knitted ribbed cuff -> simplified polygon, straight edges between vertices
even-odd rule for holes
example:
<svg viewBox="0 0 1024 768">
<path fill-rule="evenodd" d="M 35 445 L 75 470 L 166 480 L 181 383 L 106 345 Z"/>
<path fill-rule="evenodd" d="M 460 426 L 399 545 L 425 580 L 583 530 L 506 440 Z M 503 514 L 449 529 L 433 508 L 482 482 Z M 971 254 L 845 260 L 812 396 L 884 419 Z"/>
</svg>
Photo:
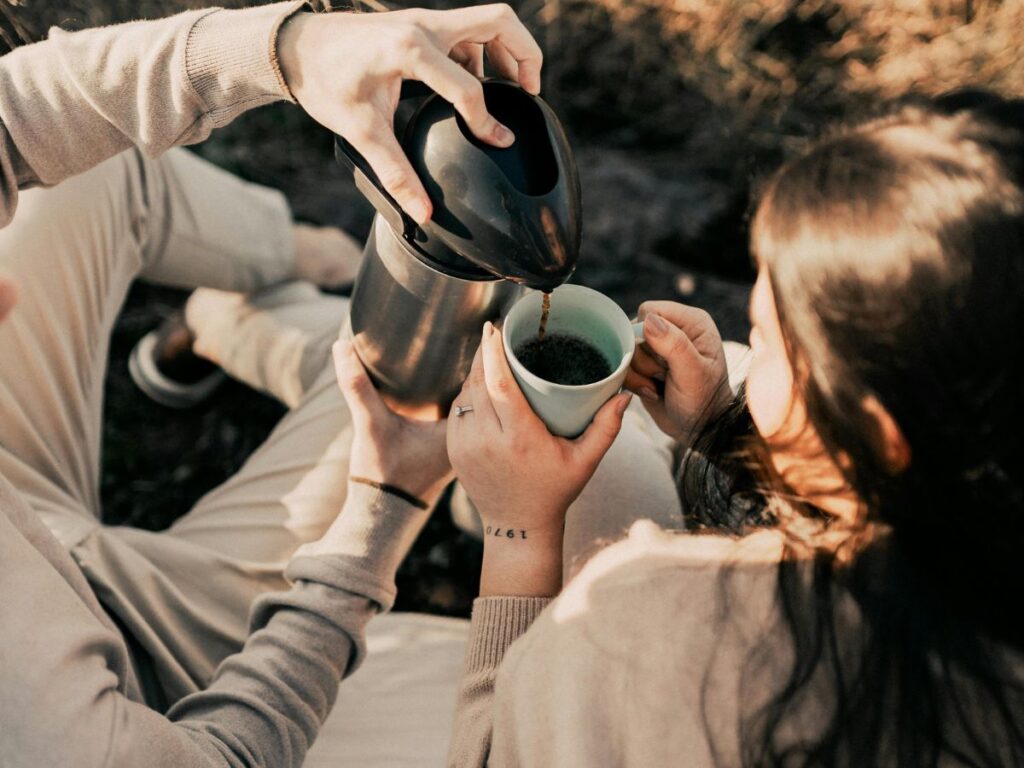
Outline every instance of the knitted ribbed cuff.
<svg viewBox="0 0 1024 768">
<path fill-rule="evenodd" d="M 285 574 L 288 579 L 315 581 L 369 597 L 387 610 L 393 602 L 395 594 L 394 576 L 429 516 L 430 511 L 419 509 L 398 497 L 361 484 L 349 482 L 348 495 L 342 512 L 320 540 L 301 546 L 296 552 Z"/>
<path fill-rule="evenodd" d="M 207 114 L 216 125 L 226 124 L 243 111 L 260 105 L 282 100 L 293 100 L 282 75 L 277 58 L 277 34 L 282 24 L 305 6 L 305 2 L 287 2 L 239 10 L 217 10 L 200 17 L 190 31 L 186 51 L 186 71 L 190 84 L 206 108 Z"/>
<path fill-rule="evenodd" d="M 487 597 L 474 600 L 472 616 L 471 637 L 467 651 L 465 673 L 470 674 L 495 668 L 499 665 L 508 647 L 519 637 L 527 631 L 537 617 L 552 600 L 552 598 L 534 597 Z"/>
</svg>

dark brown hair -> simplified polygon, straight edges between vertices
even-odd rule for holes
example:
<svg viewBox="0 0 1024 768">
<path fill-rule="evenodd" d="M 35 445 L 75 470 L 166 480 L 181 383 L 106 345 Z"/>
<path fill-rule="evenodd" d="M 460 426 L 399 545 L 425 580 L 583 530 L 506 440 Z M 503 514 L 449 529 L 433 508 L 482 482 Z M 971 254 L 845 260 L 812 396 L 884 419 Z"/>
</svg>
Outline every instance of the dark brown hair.
<svg viewBox="0 0 1024 768">
<path fill-rule="evenodd" d="M 754 219 L 752 244 L 769 273 L 781 324 L 808 419 L 865 508 L 863 542 L 852 559 L 840 561 L 832 552 L 790 549 L 779 570 L 779 603 L 796 656 L 789 679 L 768 706 L 743 714 L 744 761 L 752 765 L 1024 765 L 1024 689 L 1019 664 L 1024 646 L 1024 617 L 1019 596 L 1024 535 L 1024 369 L 1024 105 L 976 92 L 903 108 L 886 117 L 839 130 L 784 167 L 768 182 Z M 727 418 L 704 433 L 700 453 L 719 458 L 713 481 L 684 466 L 686 506 L 702 526 L 742 532 L 749 524 L 779 524 L 773 507 L 824 520 L 820 512 L 790 500 L 785 481 L 769 475 L 741 401 Z M 872 397 L 891 414 L 911 448 L 908 469 L 893 473 L 885 460 L 876 419 L 863 405 Z M 810 696 L 829 697 L 819 705 L 832 719 L 814 740 L 792 744 L 781 735 Z M 851 597 L 859 610 L 855 624 L 838 606 Z"/>
</svg>

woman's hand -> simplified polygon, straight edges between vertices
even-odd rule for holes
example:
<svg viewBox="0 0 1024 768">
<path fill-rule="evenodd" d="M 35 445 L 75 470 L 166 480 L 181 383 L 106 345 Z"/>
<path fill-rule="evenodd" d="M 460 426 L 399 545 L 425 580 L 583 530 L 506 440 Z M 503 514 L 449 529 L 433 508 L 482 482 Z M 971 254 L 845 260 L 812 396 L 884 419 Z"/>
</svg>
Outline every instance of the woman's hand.
<svg viewBox="0 0 1024 768">
<path fill-rule="evenodd" d="M 333 350 L 339 386 L 352 414 L 354 432 L 349 475 L 395 486 L 417 497 L 432 506 L 453 477 L 445 446 L 446 422 L 418 422 L 403 418 L 390 411 L 375 388 L 350 341 L 337 341 Z"/>
<path fill-rule="evenodd" d="M 719 414 L 732 399 L 723 345 L 719 331 L 706 311 L 674 302 L 652 301 L 640 305 L 638 316 L 644 320 L 645 343 L 637 348 L 626 381 L 626 387 L 640 395 L 646 408 L 660 429 L 684 445 L 688 445 L 706 422 Z"/>
<path fill-rule="evenodd" d="M 278 39 L 278 54 L 283 75 L 296 100 L 314 119 L 347 139 L 363 155 L 384 186 L 406 212 L 420 224 L 430 219 L 431 202 L 393 133 L 393 119 L 403 79 L 420 80 L 455 106 L 472 132 L 483 141 L 503 148 L 512 144 L 515 136 L 490 115 L 484 102 L 482 84 L 484 50 L 500 76 L 519 82 L 529 93 L 540 93 L 541 49 L 508 5 L 496 4 L 444 11 L 413 9 L 383 13 L 297 14 L 283 27 Z"/>
<path fill-rule="evenodd" d="M 471 372 L 453 408 L 472 406 L 471 412 L 448 418 L 448 451 L 456 473 L 481 516 L 485 535 L 484 567 L 481 579 L 481 594 L 555 595 L 561 587 L 562 539 L 566 510 L 581 492 L 619 432 L 630 394 L 619 394 L 604 405 L 584 434 L 572 441 L 552 435 L 530 407 L 513 376 L 506 358 L 500 333 L 488 322 Z"/>
</svg>

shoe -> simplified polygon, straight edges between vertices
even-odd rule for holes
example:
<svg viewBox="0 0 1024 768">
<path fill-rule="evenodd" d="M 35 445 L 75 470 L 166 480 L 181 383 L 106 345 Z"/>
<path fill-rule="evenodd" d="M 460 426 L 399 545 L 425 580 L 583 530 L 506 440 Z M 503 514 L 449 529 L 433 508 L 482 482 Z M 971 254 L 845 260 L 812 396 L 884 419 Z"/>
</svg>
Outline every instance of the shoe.
<svg viewBox="0 0 1024 768">
<path fill-rule="evenodd" d="M 185 323 L 183 313 L 176 311 L 155 330 L 147 334 L 136 344 L 129 358 L 129 372 L 133 381 L 144 394 L 157 403 L 169 408 L 180 409 L 192 408 L 206 400 L 223 384 L 227 376 L 217 365 L 195 355 L 192 349 L 193 335 Z"/>
</svg>

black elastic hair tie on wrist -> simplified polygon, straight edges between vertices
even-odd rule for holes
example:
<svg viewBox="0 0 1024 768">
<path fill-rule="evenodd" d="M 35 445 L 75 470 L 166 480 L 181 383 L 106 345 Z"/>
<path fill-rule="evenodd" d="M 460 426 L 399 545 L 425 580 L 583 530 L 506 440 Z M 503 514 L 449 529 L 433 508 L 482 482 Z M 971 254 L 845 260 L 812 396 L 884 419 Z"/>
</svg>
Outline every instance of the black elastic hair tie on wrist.
<svg viewBox="0 0 1024 768">
<path fill-rule="evenodd" d="M 419 498 L 394 485 L 383 483 L 366 478 L 353 476 L 348 479 L 352 482 L 363 484 L 397 497 L 422 510 L 428 510 L 429 506 L 426 502 Z"/>
</svg>

